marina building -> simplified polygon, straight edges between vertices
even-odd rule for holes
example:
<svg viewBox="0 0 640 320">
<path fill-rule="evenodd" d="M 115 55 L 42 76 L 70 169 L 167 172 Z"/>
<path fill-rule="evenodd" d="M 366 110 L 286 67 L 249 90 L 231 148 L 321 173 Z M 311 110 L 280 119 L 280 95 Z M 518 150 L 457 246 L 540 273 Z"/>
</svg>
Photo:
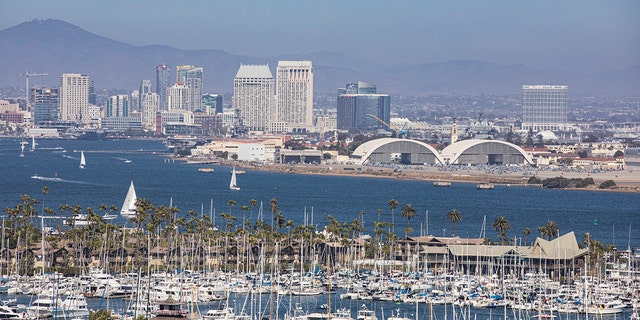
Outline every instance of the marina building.
<svg viewBox="0 0 640 320">
<path fill-rule="evenodd" d="M 522 126 L 522 130 L 531 130 L 535 132 L 548 130 L 553 131 L 564 130 L 567 126 L 567 108 L 568 86 L 564 85 L 523 85 L 522 90 L 522 113 L 523 111 Z"/>
<path fill-rule="evenodd" d="M 233 106 L 237 111 L 241 122 L 241 126 L 251 131 L 267 131 L 269 127 L 269 123 L 274 117 L 274 79 L 269 69 L 268 65 L 241 65 L 234 79 L 234 85 Z"/>
<path fill-rule="evenodd" d="M 276 97 L 277 101 L 276 112 L 276 117 L 272 121 L 286 124 L 286 128 L 282 126 L 274 126 L 275 129 L 286 132 L 308 132 L 313 126 L 313 69 L 311 61 L 279 61 L 276 73 Z"/>
</svg>

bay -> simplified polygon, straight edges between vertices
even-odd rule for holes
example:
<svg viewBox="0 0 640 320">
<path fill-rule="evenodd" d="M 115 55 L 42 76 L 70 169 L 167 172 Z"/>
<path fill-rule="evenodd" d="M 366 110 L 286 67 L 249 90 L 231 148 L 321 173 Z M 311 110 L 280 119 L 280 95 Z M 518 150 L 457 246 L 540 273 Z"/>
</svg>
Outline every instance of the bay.
<svg viewBox="0 0 640 320">
<path fill-rule="evenodd" d="M 280 173 L 248 169 L 244 175 L 238 175 L 239 191 L 228 190 L 231 168 L 215 164 L 213 173 L 202 173 L 197 170 L 203 165 L 188 165 L 181 162 L 166 161 L 168 150 L 161 141 L 129 140 L 90 141 L 82 140 L 39 140 L 35 151 L 29 153 L 27 145 L 24 157 L 20 157 L 20 140 L 6 138 L 0 140 L 0 208 L 15 207 L 20 201 L 20 195 L 27 194 L 41 201 L 43 197 L 42 186 L 48 186 L 51 190 L 44 198 L 45 206 L 55 209 L 66 204 L 97 208 L 100 203 L 121 207 L 130 182 L 134 181 L 138 197 L 149 199 L 155 205 L 169 205 L 170 201 L 185 214 L 189 209 L 209 215 L 211 201 L 213 200 L 217 225 L 221 223 L 219 216 L 221 212 L 229 212 L 238 218 L 237 225 L 244 219 L 256 220 L 260 206 L 246 211 L 240 209 L 242 205 L 250 206 L 250 200 L 255 199 L 263 203 L 263 221 L 271 222 L 269 209 L 270 199 L 275 198 L 284 217 L 293 220 L 296 225 L 311 221 L 320 228 L 326 224 L 330 215 L 342 222 L 349 222 L 359 218 L 359 212 L 364 211 L 365 228 L 371 233 L 373 222 L 378 219 L 377 210 L 381 209 L 380 220 L 395 221 L 395 232 L 403 237 L 407 221 L 401 214 L 402 207 L 409 203 L 417 210 L 417 216 L 411 220 L 412 235 L 426 234 L 451 236 L 452 226 L 445 213 L 455 208 L 462 214 L 462 221 L 455 224 L 455 234 L 464 237 L 479 237 L 486 215 L 486 237 L 497 240 L 497 233 L 490 226 L 498 216 L 505 216 L 512 226 L 507 235 L 521 239 L 524 227 L 531 227 L 530 243 L 538 234 L 536 228 L 551 220 L 557 223 L 562 234 L 574 230 L 579 242 L 587 231 L 597 240 L 614 244 L 620 249 L 640 246 L 640 194 L 571 190 L 556 190 L 497 185 L 494 190 L 477 190 L 475 184 L 454 182 L 449 188 L 434 187 L 431 182 L 354 176 L 306 175 Z M 85 152 L 87 164 L 86 169 L 79 169 L 80 150 Z M 393 216 L 387 202 L 395 198 L 399 204 Z M 236 206 L 228 206 L 229 199 L 236 201 Z M 121 224 L 127 222 L 121 218 L 115 221 Z M 32 179 L 36 174 L 42 179 Z"/>
</svg>

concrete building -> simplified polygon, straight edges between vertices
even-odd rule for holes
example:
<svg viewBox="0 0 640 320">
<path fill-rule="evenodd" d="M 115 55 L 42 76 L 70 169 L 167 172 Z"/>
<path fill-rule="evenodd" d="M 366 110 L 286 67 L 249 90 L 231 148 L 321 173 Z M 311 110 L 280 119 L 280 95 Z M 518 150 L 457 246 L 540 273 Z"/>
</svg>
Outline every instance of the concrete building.
<svg viewBox="0 0 640 320">
<path fill-rule="evenodd" d="M 239 144 L 237 151 L 238 159 L 239 161 L 260 162 L 265 162 L 266 160 L 265 148 L 264 144 L 258 143 L 247 143 L 245 144 Z"/>
<path fill-rule="evenodd" d="M 374 130 L 379 129 L 390 130 L 370 115 L 377 117 L 387 123 L 390 121 L 390 96 L 387 94 L 378 94 L 376 86 L 363 82 L 346 84 L 346 87 L 338 90 L 337 105 L 337 129 L 342 130 Z"/>
<path fill-rule="evenodd" d="M 156 124 L 156 116 L 159 111 L 160 104 L 159 95 L 156 93 L 147 93 L 141 98 L 142 128 L 149 130 L 155 130 Z"/>
<path fill-rule="evenodd" d="M 182 84 L 177 83 L 167 88 L 166 92 L 167 98 L 167 110 L 189 110 L 187 104 L 187 90 L 186 86 Z"/>
<path fill-rule="evenodd" d="M 234 79 L 234 87 L 233 106 L 238 112 L 243 127 L 251 131 L 264 131 L 268 130 L 270 121 L 272 121 L 274 116 L 274 98 L 273 94 L 274 86 L 274 80 L 268 65 L 241 65 Z"/>
<path fill-rule="evenodd" d="M 535 132 L 548 130 L 552 131 L 565 130 L 567 126 L 567 108 L 568 86 L 564 85 L 523 85 L 522 90 L 522 108 L 523 112 L 522 125 L 522 129 L 527 130 L 531 130 Z"/>
<path fill-rule="evenodd" d="M 305 132 L 311 129 L 313 125 L 313 69 L 311 61 L 279 61 L 276 73 L 276 95 L 277 99 L 276 118 L 272 121 L 286 123 L 286 132 Z"/>
<path fill-rule="evenodd" d="M 91 82 L 90 77 L 86 75 L 66 73 L 60 77 L 60 120 L 74 122 L 79 122 L 83 120 L 83 115 L 87 114 L 90 103 L 89 98 Z"/>
</svg>

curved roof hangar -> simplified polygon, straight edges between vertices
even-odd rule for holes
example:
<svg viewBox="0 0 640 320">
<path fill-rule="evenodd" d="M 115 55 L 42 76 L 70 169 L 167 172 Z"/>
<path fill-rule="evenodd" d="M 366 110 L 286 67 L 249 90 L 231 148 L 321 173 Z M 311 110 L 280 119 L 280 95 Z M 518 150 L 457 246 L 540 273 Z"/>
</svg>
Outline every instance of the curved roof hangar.
<svg viewBox="0 0 640 320">
<path fill-rule="evenodd" d="M 523 149 L 516 145 L 508 142 L 496 140 L 487 140 L 472 139 L 459 141 L 448 146 L 442 150 L 441 154 L 444 162 L 451 164 L 527 164 L 534 165 L 533 160 Z"/>
<path fill-rule="evenodd" d="M 443 159 L 437 150 L 431 146 L 423 142 L 409 139 L 389 138 L 381 138 L 368 141 L 362 144 L 355 149 L 351 157 L 359 161 L 360 164 L 367 162 L 379 162 L 383 163 L 398 162 L 405 164 L 444 164 Z"/>
</svg>

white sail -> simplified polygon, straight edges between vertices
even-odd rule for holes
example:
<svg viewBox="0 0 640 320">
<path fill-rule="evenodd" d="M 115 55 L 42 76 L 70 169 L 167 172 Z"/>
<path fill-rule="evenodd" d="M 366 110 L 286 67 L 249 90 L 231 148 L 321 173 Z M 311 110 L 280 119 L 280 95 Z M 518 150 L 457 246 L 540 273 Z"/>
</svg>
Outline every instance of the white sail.
<svg viewBox="0 0 640 320">
<path fill-rule="evenodd" d="M 129 189 L 122 206 L 120 212 L 123 217 L 130 218 L 135 217 L 136 213 L 136 205 L 135 205 L 137 198 L 133 182 L 132 180 Z"/>
<path fill-rule="evenodd" d="M 82 169 L 84 169 L 86 165 L 86 160 L 84 154 L 84 153 L 82 150 L 81 152 L 80 165 L 78 166 Z"/>
<path fill-rule="evenodd" d="M 31 149 L 29 150 L 33 152 L 34 151 L 35 151 L 36 142 L 35 141 L 35 136 L 32 136 Z"/>
<path fill-rule="evenodd" d="M 239 190 L 241 189 L 237 186 L 236 179 L 236 175 L 235 166 L 232 170 L 232 174 L 230 184 L 229 186 L 231 190 Z"/>
</svg>

